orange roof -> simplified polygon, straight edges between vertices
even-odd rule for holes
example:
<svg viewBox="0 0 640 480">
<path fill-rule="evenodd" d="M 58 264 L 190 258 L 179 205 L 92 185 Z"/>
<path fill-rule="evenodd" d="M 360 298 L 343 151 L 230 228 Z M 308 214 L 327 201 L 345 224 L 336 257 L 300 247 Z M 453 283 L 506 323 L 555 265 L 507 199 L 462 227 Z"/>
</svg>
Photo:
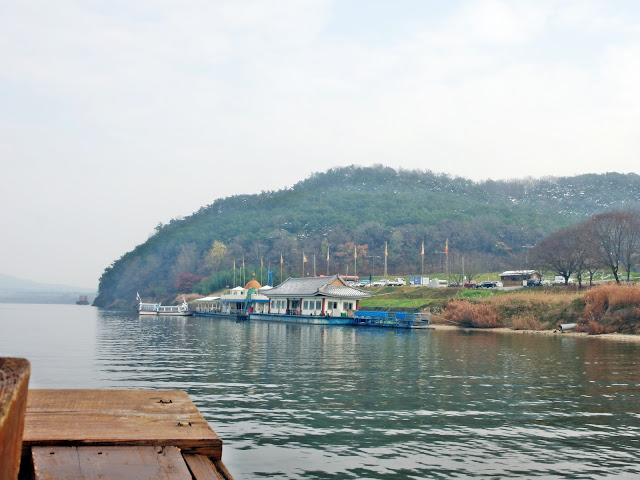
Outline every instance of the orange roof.
<svg viewBox="0 0 640 480">
<path fill-rule="evenodd" d="M 245 289 L 253 288 L 258 289 L 262 288 L 260 284 L 255 278 L 251 280 L 245 285 Z"/>
</svg>

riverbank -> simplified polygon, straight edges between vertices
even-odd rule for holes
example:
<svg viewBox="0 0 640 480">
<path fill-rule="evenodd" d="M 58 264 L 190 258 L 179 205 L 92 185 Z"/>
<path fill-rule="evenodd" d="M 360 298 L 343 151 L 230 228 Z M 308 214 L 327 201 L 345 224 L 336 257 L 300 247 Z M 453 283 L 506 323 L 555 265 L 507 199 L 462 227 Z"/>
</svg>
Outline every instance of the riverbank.
<svg viewBox="0 0 640 480">
<path fill-rule="evenodd" d="M 559 324 L 576 323 L 575 333 L 598 335 L 607 334 L 640 335 L 640 286 L 632 284 L 617 285 L 606 284 L 583 289 L 559 287 L 544 287 L 511 289 L 423 288 L 406 287 L 402 288 L 382 288 L 374 290 L 374 297 L 361 301 L 361 308 L 366 309 L 427 311 L 431 313 L 435 323 L 480 328 L 504 328 L 515 331 L 553 331 Z"/>
<path fill-rule="evenodd" d="M 562 332 L 556 329 L 552 330 L 515 330 L 507 327 L 487 328 L 471 328 L 454 325 L 436 324 L 431 324 L 431 329 L 444 331 L 449 330 L 471 330 L 484 333 L 514 334 L 527 335 L 555 336 L 587 338 L 595 338 L 613 341 L 622 341 L 640 343 L 640 335 L 614 333 L 595 335 L 590 335 L 586 332 L 578 332 L 574 331 Z"/>
</svg>

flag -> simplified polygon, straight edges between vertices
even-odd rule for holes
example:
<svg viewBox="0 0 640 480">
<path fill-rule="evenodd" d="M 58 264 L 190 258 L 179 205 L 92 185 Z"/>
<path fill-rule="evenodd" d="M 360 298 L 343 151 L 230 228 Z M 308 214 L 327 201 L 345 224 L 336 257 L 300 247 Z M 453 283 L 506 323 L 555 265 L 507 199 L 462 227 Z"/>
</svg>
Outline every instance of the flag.
<svg viewBox="0 0 640 480">
<path fill-rule="evenodd" d="M 303 262 L 306 263 L 308 262 L 308 260 L 303 251 Z"/>
<path fill-rule="evenodd" d="M 330 248 L 331 247 L 327 246 L 327 262 L 329 262 L 330 258 Z"/>
<path fill-rule="evenodd" d="M 242 263 L 242 267 L 244 270 L 245 266 L 245 261 L 243 256 Z"/>
<path fill-rule="evenodd" d="M 357 249 L 354 245 L 354 259 L 357 259 Z"/>
<path fill-rule="evenodd" d="M 280 264 L 283 265 L 283 257 L 281 253 Z"/>
<path fill-rule="evenodd" d="M 263 268 L 264 267 L 263 258 L 262 256 L 261 258 L 261 268 Z"/>
<path fill-rule="evenodd" d="M 388 254 L 387 242 L 385 242 L 385 257 L 389 255 Z"/>
<path fill-rule="evenodd" d="M 422 243 L 421 254 L 421 256 L 424 256 L 424 240 Z"/>
<path fill-rule="evenodd" d="M 236 268 L 236 262 L 234 258 L 233 263 L 233 270 L 237 269 Z"/>
<path fill-rule="evenodd" d="M 444 251 L 447 255 L 449 251 L 448 242 L 448 237 L 446 240 L 445 249 Z"/>
<path fill-rule="evenodd" d="M 136 294 L 136 299 L 137 301 L 141 301 L 141 296 L 140 298 L 138 291 Z"/>
</svg>

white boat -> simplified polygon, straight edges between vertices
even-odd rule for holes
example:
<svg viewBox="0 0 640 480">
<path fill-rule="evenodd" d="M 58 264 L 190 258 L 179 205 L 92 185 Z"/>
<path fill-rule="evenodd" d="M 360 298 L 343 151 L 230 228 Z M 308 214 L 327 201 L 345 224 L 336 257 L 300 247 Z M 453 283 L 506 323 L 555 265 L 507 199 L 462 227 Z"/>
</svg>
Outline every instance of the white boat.
<svg viewBox="0 0 640 480">
<path fill-rule="evenodd" d="M 188 316 L 193 315 L 194 312 L 189 310 L 189 307 L 184 298 L 182 303 L 178 305 L 162 305 L 159 303 L 146 303 L 142 302 L 140 297 L 137 293 L 137 298 L 139 302 L 138 309 L 139 315 L 155 315 L 178 316 Z"/>
</svg>

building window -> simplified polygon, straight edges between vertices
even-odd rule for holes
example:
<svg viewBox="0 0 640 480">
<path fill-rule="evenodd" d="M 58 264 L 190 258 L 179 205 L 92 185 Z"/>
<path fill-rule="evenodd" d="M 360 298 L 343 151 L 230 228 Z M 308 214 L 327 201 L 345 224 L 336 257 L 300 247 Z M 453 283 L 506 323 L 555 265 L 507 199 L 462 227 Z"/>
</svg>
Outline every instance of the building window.
<svg viewBox="0 0 640 480">
<path fill-rule="evenodd" d="M 321 311 L 321 301 L 317 300 L 315 303 L 315 309 L 319 311 L 320 309 Z"/>
<path fill-rule="evenodd" d="M 303 303 L 303 308 L 304 310 L 308 310 L 308 301 L 305 300 Z"/>
</svg>

